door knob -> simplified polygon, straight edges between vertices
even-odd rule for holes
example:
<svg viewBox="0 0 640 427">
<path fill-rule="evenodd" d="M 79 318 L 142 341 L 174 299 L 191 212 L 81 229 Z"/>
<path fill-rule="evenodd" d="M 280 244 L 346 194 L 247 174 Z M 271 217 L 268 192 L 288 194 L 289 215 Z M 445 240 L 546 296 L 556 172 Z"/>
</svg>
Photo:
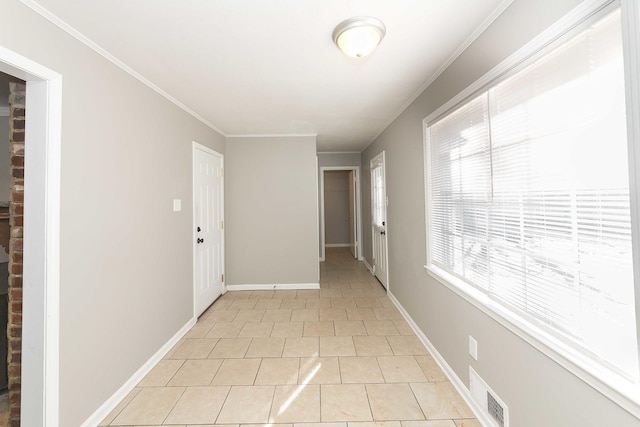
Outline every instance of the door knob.
<svg viewBox="0 0 640 427">
<path fill-rule="evenodd" d="M 382 235 L 386 235 L 386 232 L 385 231 L 381 231 L 380 234 Z"/>
</svg>

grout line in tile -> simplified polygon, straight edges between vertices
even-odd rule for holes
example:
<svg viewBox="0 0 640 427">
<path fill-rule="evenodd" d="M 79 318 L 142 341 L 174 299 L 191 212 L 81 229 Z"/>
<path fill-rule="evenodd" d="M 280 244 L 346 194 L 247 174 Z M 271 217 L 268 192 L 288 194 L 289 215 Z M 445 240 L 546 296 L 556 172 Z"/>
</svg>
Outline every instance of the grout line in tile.
<svg viewBox="0 0 640 427">
<path fill-rule="evenodd" d="M 367 397 L 367 401 L 368 403 L 371 416 L 373 422 L 375 423 L 377 421 L 374 419 L 374 415 L 368 391 L 367 384 L 363 384 L 365 390 L 365 394 Z"/>
<path fill-rule="evenodd" d="M 214 424 L 216 424 L 220 415 L 221 414 L 224 407 L 231 392 L 233 386 L 229 386 L 229 388 L 226 394 L 222 404 L 220 407 L 220 410 L 216 416 L 215 421 L 214 419 Z"/>
<path fill-rule="evenodd" d="M 169 411 L 167 413 L 163 419 L 162 423 L 159 425 L 163 425 L 169 416 L 176 406 L 185 393 L 188 387 L 184 387 L 184 389 Z"/>
<path fill-rule="evenodd" d="M 380 293 L 381 287 L 378 282 L 372 282 L 369 277 L 364 275 L 364 271 L 360 269 L 348 269 L 346 273 L 335 273 L 342 271 L 343 265 L 340 263 L 327 269 L 327 264 L 321 266 L 321 292 L 318 293 L 318 298 L 324 299 L 329 298 L 330 306 L 323 308 L 336 309 L 331 303 L 331 299 L 340 297 L 353 299 L 357 297 L 362 299 L 362 296 L 344 296 L 343 289 L 358 289 L 363 291 L 365 298 L 370 298 L 375 299 L 380 302 L 381 306 L 368 308 L 370 310 L 377 308 L 384 309 L 388 308 L 384 301 L 387 296 Z M 228 298 L 221 300 L 225 302 L 224 306 L 220 310 L 207 309 L 214 311 L 227 311 L 234 302 L 250 299 L 255 299 L 257 305 L 261 301 L 267 301 L 282 296 L 276 292 L 269 294 L 252 293 L 247 296 L 238 294 L 239 298 Z M 218 373 L 220 368 L 225 361 L 229 359 L 247 359 L 248 351 L 258 337 L 248 337 L 251 338 L 245 351 L 241 356 L 229 358 L 216 358 L 222 361 L 214 373 L 214 377 Z M 365 357 L 357 355 L 335 357 L 338 361 L 337 365 L 339 384 L 343 384 L 343 374 L 340 362 L 340 357 L 349 358 Z M 301 361 L 303 357 L 293 357 L 296 359 L 297 378 L 294 378 L 296 384 L 300 385 L 301 381 Z M 224 398 L 221 409 L 218 413 L 214 422 L 217 423 L 220 414 L 229 397 L 232 387 L 238 387 L 238 385 L 230 385 L 227 393 Z M 373 416 L 372 404 L 369 396 L 367 386 L 370 384 L 360 383 L 365 389 L 365 393 L 371 416 Z M 264 364 L 265 358 L 260 358 L 260 362 L 254 376 L 252 386 L 256 386 L 257 377 Z M 376 360 L 377 367 L 383 376 L 384 383 L 388 383 L 381 368 L 380 359 L 383 355 L 372 354 Z M 323 423 L 322 416 L 322 390 L 324 383 L 318 384 L 320 396 L 320 423 Z M 271 417 L 275 395 L 278 385 L 272 385 L 271 407 L 269 416 Z M 392 351 L 390 356 L 398 356 L 391 345 L 386 335 L 383 335 L 385 339 L 384 341 Z M 259 322 L 264 322 L 264 318 L 268 310 L 276 310 L 280 308 L 269 308 L 262 310 Z M 184 367 L 186 360 L 183 360 L 179 367 L 169 380 L 169 382 L 177 375 L 178 371 Z M 210 322 L 213 325 L 229 322 L 213 322 L 209 319 L 199 319 L 198 323 Z M 286 296 L 291 296 L 295 299 L 308 296 L 307 294 L 301 296 L 297 290 L 294 295 L 290 294 Z M 333 336 L 336 336 L 336 319 L 331 320 L 333 332 Z M 277 358 L 284 359 L 284 349 L 286 345 L 287 336 L 285 339 L 285 345 L 282 349 Z M 410 382 L 403 382 L 410 387 L 413 397 L 418 401 Z M 423 369 L 418 362 L 415 354 L 411 354 L 412 358 L 420 367 L 420 371 L 424 373 Z M 220 341 L 214 346 L 207 356 L 208 359 Z M 182 398 L 188 387 L 186 387 L 180 395 L 178 401 Z M 444 383 L 449 381 L 429 381 L 427 376 L 427 382 Z M 299 424 L 303 427 L 305 423 L 291 422 L 290 425 Z M 426 415 L 420 406 L 420 410 L 426 420 Z M 282 321 L 290 324 L 294 321 L 290 317 L 288 322 Z M 374 319 L 380 320 L 374 311 Z M 349 422 L 345 422 L 340 423 L 348 427 Z M 304 323 L 307 321 L 302 321 L 303 325 L 303 333 L 302 337 L 304 337 Z M 365 328 L 366 336 L 371 336 Z M 176 402 L 168 414 L 175 408 Z M 357 306 L 354 309 L 365 309 Z M 325 295 L 319 295 L 323 290 Z M 319 354 L 311 357 L 321 357 Z M 346 321 L 352 320 L 347 316 Z M 269 304 L 263 303 L 265 307 Z M 396 420 L 400 422 L 407 420 Z M 339 308 L 346 311 L 346 308 Z M 304 308 L 307 306 L 306 300 Z M 386 321 L 392 319 L 382 319 Z M 124 410 L 128 405 L 121 409 Z M 394 420 L 384 420 L 387 421 L 396 421 Z M 293 315 L 293 309 L 290 310 Z M 173 386 L 164 386 L 168 388 Z M 317 321 L 321 321 L 318 317 Z M 372 423 L 376 423 L 375 419 Z M 213 385 L 210 382 L 209 386 Z M 233 337 L 227 339 L 234 339 Z M 353 342 L 353 336 L 351 338 Z"/>
<path fill-rule="evenodd" d="M 180 370 L 185 364 L 186 363 L 186 359 L 184 360 L 183 360 L 179 367 L 174 373 L 168 381 L 166 382 L 165 387 L 168 386 L 171 381 L 177 374 Z"/>
<path fill-rule="evenodd" d="M 260 370 L 260 366 L 261 367 L 264 360 L 264 358 L 260 358 L 260 362 L 258 366 L 258 368 L 255 373 L 252 383 L 252 385 L 255 385 L 255 382 L 257 378 L 257 376 Z"/>
<path fill-rule="evenodd" d="M 131 394 L 134 390 L 138 389 L 135 396 L 133 396 L 129 402 L 117 412 L 113 418 L 108 424 L 109 426 L 113 425 L 113 423 L 117 418 L 129 405 L 142 390 L 143 389 L 137 386 L 130 392 Z M 110 415 L 112 414 L 108 414 L 107 417 Z M 125 395 L 125 399 L 128 395 L 128 393 L 126 397 Z"/>
</svg>

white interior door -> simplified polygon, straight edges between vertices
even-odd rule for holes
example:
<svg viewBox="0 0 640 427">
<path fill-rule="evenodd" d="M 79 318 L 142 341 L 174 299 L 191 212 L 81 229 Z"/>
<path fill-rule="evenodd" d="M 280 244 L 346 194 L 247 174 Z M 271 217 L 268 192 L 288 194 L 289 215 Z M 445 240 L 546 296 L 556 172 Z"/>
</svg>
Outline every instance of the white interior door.
<svg viewBox="0 0 640 427">
<path fill-rule="evenodd" d="M 357 239 L 356 232 L 357 234 L 356 219 L 356 203 L 355 199 L 356 193 L 356 187 L 355 172 L 350 170 L 348 179 L 349 191 L 349 223 L 350 245 L 350 251 L 354 258 L 358 259 L 357 248 Z"/>
<path fill-rule="evenodd" d="M 387 206 L 384 151 L 372 159 L 370 164 L 371 174 L 372 202 L 372 232 L 373 254 L 373 266 L 375 275 L 385 288 L 387 288 L 388 280 L 387 227 Z"/>
<path fill-rule="evenodd" d="M 220 154 L 194 143 L 193 152 L 194 251 L 194 304 L 196 317 L 202 314 L 223 292 L 224 255 L 223 190 L 223 158 Z"/>
</svg>

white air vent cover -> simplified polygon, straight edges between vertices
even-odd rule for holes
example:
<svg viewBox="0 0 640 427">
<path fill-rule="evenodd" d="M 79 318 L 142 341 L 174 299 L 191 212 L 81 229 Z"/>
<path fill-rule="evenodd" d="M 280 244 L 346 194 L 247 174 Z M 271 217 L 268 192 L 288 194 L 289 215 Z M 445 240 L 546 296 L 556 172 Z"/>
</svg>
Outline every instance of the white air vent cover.
<svg viewBox="0 0 640 427">
<path fill-rule="evenodd" d="M 509 427 L 508 409 L 506 405 L 476 372 L 473 368 L 469 367 L 470 379 L 470 392 L 471 396 L 494 426 L 499 427 Z"/>
</svg>

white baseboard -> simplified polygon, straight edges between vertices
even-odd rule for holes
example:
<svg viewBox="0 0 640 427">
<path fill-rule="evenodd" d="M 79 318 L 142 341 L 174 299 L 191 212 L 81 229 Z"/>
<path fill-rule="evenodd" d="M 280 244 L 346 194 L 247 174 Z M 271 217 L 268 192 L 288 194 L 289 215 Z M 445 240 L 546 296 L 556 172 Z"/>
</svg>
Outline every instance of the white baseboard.
<svg viewBox="0 0 640 427">
<path fill-rule="evenodd" d="M 135 387 L 172 348 L 191 328 L 196 322 L 196 318 L 192 318 L 149 359 L 106 401 L 80 426 L 83 427 L 95 427 L 107 417 L 111 412 Z"/>
<path fill-rule="evenodd" d="M 371 272 L 372 276 L 374 273 L 373 268 L 363 256 L 362 261 L 370 272 Z"/>
<path fill-rule="evenodd" d="M 325 244 L 326 249 L 327 248 L 344 247 L 349 247 L 352 245 L 349 243 L 342 243 L 338 244 Z"/>
<path fill-rule="evenodd" d="M 444 358 L 430 341 L 404 308 L 390 291 L 387 294 L 390 299 L 403 316 L 420 340 L 455 388 L 472 411 L 483 427 L 493 427 L 494 425 L 473 399 L 468 388 L 449 365 Z"/>
<path fill-rule="evenodd" d="M 300 284 L 247 284 L 231 285 L 227 285 L 227 291 L 236 291 L 259 290 L 301 290 L 316 289 L 320 289 L 319 283 L 304 283 Z"/>
</svg>

